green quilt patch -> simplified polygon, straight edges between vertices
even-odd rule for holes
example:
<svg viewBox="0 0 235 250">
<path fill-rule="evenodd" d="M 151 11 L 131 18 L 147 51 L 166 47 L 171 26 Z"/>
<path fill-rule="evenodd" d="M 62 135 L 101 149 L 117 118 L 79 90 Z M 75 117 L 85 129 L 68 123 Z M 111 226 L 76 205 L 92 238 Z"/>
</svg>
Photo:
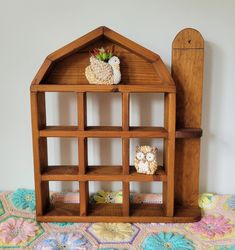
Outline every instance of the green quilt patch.
<svg viewBox="0 0 235 250">
<path fill-rule="evenodd" d="M 1 217 L 4 213 L 5 215 L 5 212 L 2 202 L 0 200 L 0 215 Z"/>
</svg>

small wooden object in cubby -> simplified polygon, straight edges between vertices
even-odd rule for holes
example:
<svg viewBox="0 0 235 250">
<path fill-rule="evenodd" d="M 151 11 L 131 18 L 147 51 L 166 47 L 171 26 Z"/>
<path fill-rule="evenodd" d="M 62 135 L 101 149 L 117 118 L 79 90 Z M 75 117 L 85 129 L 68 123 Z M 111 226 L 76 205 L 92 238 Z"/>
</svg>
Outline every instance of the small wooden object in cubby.
<svg viewBox="0 0 235 250">
<path fill-rule="evenodd" d="M 203 40 L 199 32 L 192 29 L 186 29 L 178 34 L 173 44 L 172 65 L 172 77 L 159 56 L 106 27 L 100 27 L 49 55 L 45 60 L 35 77 L 31 85 L 31 100 L 33 144 L 36 200 L 36 217 L 38 221 L 71 222 L 192 222 L 200 219 L 200 210 L 197 205 L 200 140 L 202 133 L 200 128 L 202 75 L 203 67 Z M 117 85 L 90 85 L 85 77 L 85 68 L 89 63 L 89 52 L 93 47 L 108 47 L 113 46 L 121 61 L 122 82 Z M 86 92 L 109 92 L 122 93 L 122 126 L 87 126 Z M 164 127 L 131 127 L 129 123 L 129 102 L 131 93 L 164 93 Z M 133 166 L 129 166 L 130 138 L 164 138 L 164 166 L 160 167 L 154 175 L 146 175 L 137 173 Z M 46 122 L 45 92 L 75 92 L 77 96 L 77 110 L 78 122 L 77 126 L 48 126 Z M 89 166 L 87 156 L 87 138 L 122 138 L 122 166 Z M 47 143 L 47 137 L 71 137 L 77 139 L 78 146 L 79 164 L 75 166 L 48 166 Z M 89 204 L 89 181 L 120 181 L 122 184 L 123 204 Z M 129 200 L 131 181 L 146 182 L 159 181 L 163 183 L 163 204 L 131 204 Z M 51 205 L 49 195 L 49 181 L 79 181 L 80 204 L 63 204 L 59 202 Z"/>
</svg>

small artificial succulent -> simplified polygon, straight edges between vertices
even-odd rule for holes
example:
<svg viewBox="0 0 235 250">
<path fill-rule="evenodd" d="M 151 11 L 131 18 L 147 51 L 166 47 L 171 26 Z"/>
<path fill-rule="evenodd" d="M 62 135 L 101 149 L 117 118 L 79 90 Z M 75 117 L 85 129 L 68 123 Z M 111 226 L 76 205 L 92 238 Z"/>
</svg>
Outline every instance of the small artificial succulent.
<svg viewBox="0 0 235 250">
<path fill-rule="evenodd" d="M 91 53 L 93 56 L 102 61 L 106 62 L 113 56 L 112 52 L 108 49 L 104 49 L 103 47 L 101 48 L 94 48 L 92 52 Z"/>
</svg>

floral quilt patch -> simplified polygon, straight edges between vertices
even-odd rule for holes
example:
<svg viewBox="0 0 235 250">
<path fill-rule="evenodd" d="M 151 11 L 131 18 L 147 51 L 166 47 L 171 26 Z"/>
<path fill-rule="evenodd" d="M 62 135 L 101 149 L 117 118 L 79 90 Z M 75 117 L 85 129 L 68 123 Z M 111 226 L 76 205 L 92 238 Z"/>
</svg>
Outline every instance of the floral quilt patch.
<svg viewBox="0 0 235 250">
<path fill-rule="evenodd" d="M 30 249 L 39 250 L 44 249 L 51 250 L 64 249 L 73 250 L 77 249 L 84 250 L 90 250 L 94 249 L 105 250 L 167 250 L 171 249 L 180 250 L 235 250 L 235 195 L 216 195 L 209 193 L 202 194 L 199 198 L 199 205 L 202 209 L 203 218 L 198 222 L 194 223 L 182 224 L 171 223 L 167 224 L 163 223 L 137 223 L 133 224 L 127 223 L 73 223 L 69 222 L 47 223 L 38 223 L 35 219 L 35 194 L 33 190 L 19 189 L 14 192 L 0 192 L 0 249 Z M 122 203 L 122 192 L 116 192 L 100 191 L 90 197 L 90 202 L 95 203 Z M 130 201 L 136 203 L 162 203 L 162 197 L 158 194 L 139 194 L 132 193 L 130 197 Z M 70 193 L 69 194 L 63 193 L 52 193 L 52 201 L 58 200 L 71 203 L 79 201 L 78 193 Z"/>
</svg>

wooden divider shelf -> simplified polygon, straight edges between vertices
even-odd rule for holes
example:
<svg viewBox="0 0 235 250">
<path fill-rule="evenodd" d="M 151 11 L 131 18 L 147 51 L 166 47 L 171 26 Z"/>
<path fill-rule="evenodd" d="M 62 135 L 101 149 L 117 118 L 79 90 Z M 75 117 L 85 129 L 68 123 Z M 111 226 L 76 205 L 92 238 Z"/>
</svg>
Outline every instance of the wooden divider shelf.
<svg viewBox="0 0 235 250">
<path fill-rule="evenodd" d="M 175 151 L 180 149 L 175 146 L 176 139 L 182 142 L 189 139 L 199 140 L 202 134 L 202 129 L 190 126 L 176 130 L 176 84 L 159 56 L 113 31 L 105 27 L 100 27 L 51 54 L 47 58 L 35 77 L 31 85 L 31 103 L 34 161 L 36 204 L 36 217 L 38 221 L 51 222 L 165 222 L 191 222 L 200 219 L 200 210 L 195 204 L 175 202 L 175 196 L 180 197 L 175 191 L 176 181 L 183 185 L 179 175 L 175 176 L 176 169 L 175 168 Z M 121 60 L 122 83 L 118 85 L 92 85 L 87 82 L 84 75 L 85 68 L 89 63 L 89 52 L 93 47 L 108 47 L 112 46 Z M 87 92 L 120 93 L 122 100 L 122 126 L 87 126 Z M 164 125 L 160 127 L 130 127 L 130 93 L 164 93 Z M 163 166 L 160 166 L 154 175 L 137 174 L 134 166 L 130 166 L 130 138 L 160 138 L 164 141 L 163 160 Z M 46 122 L 45 92 L 75 92 L 77 97 L 77 112 L 78 122 L 77 126 L 48 126 Z M 89 166 L 88 161 L 88 138 L 120 138 L 122 145 L 122 164 L 117 166 L 107 165 Z M 79 161 L 77 165 L 48 165 L 47 142 L 48 137 L 69 137 L 77 139 Z M 122 204 L 89 204 L 89 181 L 118 181 L 122 183 Z M 138 182 L 163 182 L 163 204 L 130 204 L 130 182 Z M 51 203 L 49 195 L 49 181 L 74 181 L 79 182 L 79 196 L 80 203 L 70 204 L 59 202 Z"/>
<path fill-rule="evenodd" d="M 130 166 L 129 170 L 129 174 L 123 174 L 123 166 L 86 166 L 86 173 L 82 175 L 83 174 L 78 174 L 78 166 L 47 166 L 41 176 L 42 181 L 82 181 L 80 180 L 89 181 L 123 181 L 121 180 L 130 181 L 166 181 L 166 174 L 163 167 L 160 166 L 156 173 L 153 175 L 146 175 L 137 173 L 134 166 Z"/>
</svg>

